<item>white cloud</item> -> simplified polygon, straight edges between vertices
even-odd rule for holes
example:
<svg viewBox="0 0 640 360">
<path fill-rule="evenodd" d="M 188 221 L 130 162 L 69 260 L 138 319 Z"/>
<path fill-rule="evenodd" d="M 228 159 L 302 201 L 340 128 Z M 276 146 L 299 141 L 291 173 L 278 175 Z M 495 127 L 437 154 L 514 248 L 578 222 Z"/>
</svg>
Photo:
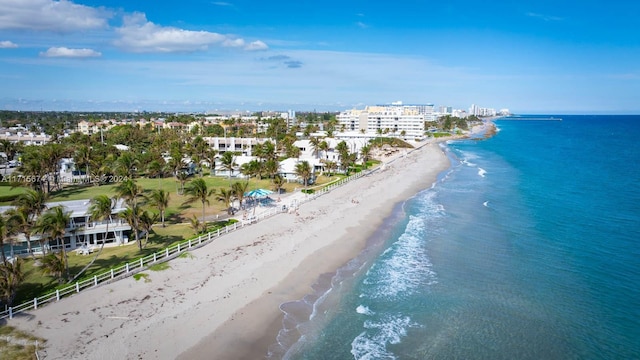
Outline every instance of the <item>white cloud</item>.
<svg viewBox="0 0 640 360">
<path fill-rule="evenodd" d="M 239 38 L 231 39 L 233 38 L 227 38 L 229 39 L 225 39 L 222 43 L 223 46 L 228 47 L 242 47 L 245 45 L 245 41 L 243 39 Z"/>
<path fill-rule="evenodd" d="M 17 48 L 18 46 L 18 45 L 10 41 L 0 41 L 0 48 Z"/>
<path fill-rule="evenodd" d="M 266 50 L 268 49 L 268 45 L 263 42 L 259 40 L 249 43 L 245 48 L 245 50 L 254 51 L 262 50 Z"/>
<path fill-rule="evenodd" d="M 51 57 L 74 58 L 82 58 L 99 57 L 102 55 L 101 53 L 91 49 L 81 48 L 83 49 L 72 49 L 64 47 L 51 47 L 45 52 L 41 52 L 39 56 L 46 57 Z"/>
<path fill-rule="evenodd" d="M 163 27 L 147 20 L 145 14 L 141 13 L 134 13 L 133 15 L 125 16 L 123 26 L 115 30 L 121 37 L 115 41 L 116 46 L 131 52 L 161 52 L 165 53 L 202 51 L 206 50 L 212 45 L 219 45 L 225 47 L 245 47 L 245 40 L 231 36 L 207 31 L 196 31 L 188 30 L 172 27 Z M 247 50 L 254 50 L 253 48 L 259 46 L 267 47 L 265 43 L 259 42 L 254 42 L 246 46 Z"/>
<path fill-rule="evenodd" d="M 356 25 L 361 28 L 364 29 L 368 28 L 369 26 L 366 24 L 362 22 L 356 22 Z"/>
<path fill-rule="evenodd" d="M 83 5 L 76 4 L 71 1 L 65 0 L 54 1 L 52 0 L 0 0 L 0 29 L 40 30 L 62 32 L 68 32 L 106 27 L 108 18 L 111 17 L 111 13 L 101 8 L 95 8 Z"/>
<path fill-rule="evenodd" d="M 553 16 L 542 14 L 530 12 L 529 12 L 525 14 L 530 17 L 541 19 L 545 21 L 560 21 L 564 20 L 563 18 L 555 16 Z"/>
</svg>

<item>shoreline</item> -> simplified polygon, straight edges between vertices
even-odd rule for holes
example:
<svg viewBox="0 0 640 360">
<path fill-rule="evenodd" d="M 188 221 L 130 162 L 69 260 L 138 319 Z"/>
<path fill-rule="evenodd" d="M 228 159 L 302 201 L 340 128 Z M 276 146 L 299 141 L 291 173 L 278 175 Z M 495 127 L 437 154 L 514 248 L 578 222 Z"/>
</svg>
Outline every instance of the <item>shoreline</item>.
<svg viewBox="0 0 640 360">
<path fill-rule="evenodd" d="M 270 346 L 277 344 L 277 337 L 283 326 L 284 314 L 280 307 L 286 303 L 299 301 L 304 297 L 310 295 L 313 286 L 317 285 L 320 277 L 325 276 L 333 277 L 352 260 L 360 256 L 366 249 L 369 241 L 377 230 L 392 214 L 394 208 L 425 188 L 424 184 L 415 183 L 408 186 L 400 196 L 396 195 L 393 200 L 372 209 L 363 218 L 367 223 L 347 229 L 347 234 L 314 254 L 314 258 L 306 259 L 298 269 L 294 269 L 275 289 L 288 293 L 278 304 L 266 297 L 259 298 L 238 310 L 232 318 L 197 344 L 183 353 L 177 358 L 182 360 L 193 359 L 210 359 L 212 355 L 218 360 L 244 359 L 248 360 L 265 358 Z M 428 157 L 439 155 L 443 164 L 428 171 L 429 185 L 435 183 L 439 174 L 450 166 L 449 160 L 439 147 L 438 143 L 451 139 L 437 139 L 439 140 L 421 144 L 420 148 L 414 149 L 409 155 Z M 429 146 L 438 150 L 439 154 L 412 154 L 423 151 Z M 312 268 L 311 272 L 307 271 L 300 274 L 298 270 Z M 254 336 L 247 339 L 248 328 Z M 402 155 L 395 157 L 395 161 L 402 161 Z M 278 309 L 278 313 L 273 313 L 273 309 Z M 255 321 L 262 316 L 262 321 Z M 350 246 L 345 249 L 345 243 Z M 326 254 L 334 257 L 322 256 Z M 242 339 L 237 336 L 242 335 Z"/>
<path fill-rule="evenodd" d="M 450 167 L 449 160 L 437 144 L 447 139 L 438 139 L 397 157 L 378 171 L 342 186 L 301 206 L 298 214 L 282 214 L 227 235 L 206 246 L 170 262 L 170 269 L 158 272 L 149 271 L 149 283 L 129 278 L 80 293 L 62 301 L 14 319 L 9 324 L 47 339 L 47 346 L 42 352 L 48 358 L 80 358 L 91 359 L 114 358 L 253 359 L 265 356 L 282 324 L 281 304 L 300 299 L 312 291 L 311 287 L 322 274 L 333 273 L 360 253 L 375 230 L 391 213 L 394 207 L 435 182 L 439 173 Z"/>
</svg>

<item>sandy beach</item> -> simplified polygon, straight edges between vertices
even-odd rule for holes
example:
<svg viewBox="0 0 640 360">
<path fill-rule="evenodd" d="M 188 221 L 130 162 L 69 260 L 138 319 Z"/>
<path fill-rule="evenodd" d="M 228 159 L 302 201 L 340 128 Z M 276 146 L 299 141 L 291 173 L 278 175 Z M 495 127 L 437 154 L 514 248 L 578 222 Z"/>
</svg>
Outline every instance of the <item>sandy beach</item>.
<svg viewBox="0 0 640 360">
<path fill-rule="evenodd" d="M 311 292 L 311 287 L 320 275 L 332 272 L 360 253 L 369 237 L 398 204 L 434 182 L 438 174 L 449 166 L 449 161 L 438 145 L 433 141 L 407 154 L 401 152 L 380 170 L 356 180 L 300 206 L 298 213 L 281 214 L 221 237 L 212 243 L 170 262 L 170 269 L 155 272 L 147 271 L 148 281 L 129 278 L 92 289 L 10 320 L 8 324 L 47 339 L 46 348 L 39 353 L 49 359 L 257 359 L 266 355 L 268 346 L 275 342 L 275 337 L 283 322 L 279 304 L 298 299 Z"/>
</svg>

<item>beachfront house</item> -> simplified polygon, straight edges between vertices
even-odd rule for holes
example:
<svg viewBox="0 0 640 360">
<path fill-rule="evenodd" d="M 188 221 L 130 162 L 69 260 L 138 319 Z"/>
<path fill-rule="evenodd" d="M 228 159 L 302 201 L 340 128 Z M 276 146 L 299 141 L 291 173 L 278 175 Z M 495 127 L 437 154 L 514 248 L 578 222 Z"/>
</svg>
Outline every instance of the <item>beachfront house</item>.
<svg viewBox="0 0 640 360">
<path fill-rule="evenodd" d="M 117 201 L 112 211 L 111 219 L 104 221 L 95 221 L 91 219 L 89 214 L 90 200 L 74 200 L 70 201 L 64 201 L 47 203 L 47 208 L 52 208 L 58 206 L 62 206 L 65 212 L 70 212 L 70 221 L 65 230 L 65 236 L 62 242 L 55 240 L 50 240 L 44 244 L 46 251 L 56 250 L 64 246 L 67 251 L 82 247 L 90 248 L 102 245 L 102 243 L 113 245 L 127 244 L 129 242 L 131 229 L 127 222 L 122 219 L 117 215 L 125 209 L 125 205 L 122 199 Z M 16 239 L 13 248 L 13 254 L 10 254 L 11 250 L 8 246 L 5 246 L 5 252 L 9 258 L 13 255 L 20 256 L 24 256 L 28 255 L 28 247 L 24 235 L 20 234 Z M 39 234 L 32 234 L 31 239 L 31 247 L 35 254 L 42 254 L 41 237 Z M 0 208 L 0 214 L 5 212 L 12 206 L 4 206 Z M 109 232 L 105 235 L 107 228 L 107 222 Z"/>
<path fill-rule="evenodd" d="M 279 174 L 288 182 L 300 182 L 303 180 L 296 174 L 296 166 L 299 162 L 303 161 L 307 161 L 311 167 L 312 171 L 312 177 L 315 177 L 315 174 L 322 168 L 323 164 L 319 159 L 307 158 L 288 158 L 280 162 L 280 170 Z"/>
</svg>

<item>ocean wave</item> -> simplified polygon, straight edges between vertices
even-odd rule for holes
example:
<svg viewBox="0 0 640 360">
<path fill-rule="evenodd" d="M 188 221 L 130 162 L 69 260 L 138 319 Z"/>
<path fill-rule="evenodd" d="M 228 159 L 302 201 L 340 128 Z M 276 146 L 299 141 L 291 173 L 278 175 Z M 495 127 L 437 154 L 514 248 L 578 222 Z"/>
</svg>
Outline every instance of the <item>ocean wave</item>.
<svg viewBox="0 0 640 360">
<path fill-rule="evenodd" d="M 456 148 L 455 152 L 456 152 L 460 155 L 458 155 L 462 162 L 467 161 L 467 162 L 481 158 L 480 155 L 474 152 L 461 150 Z"/>
<path fill-rule="evenodd" d="M 486 170 L 485 170 L 481 168 L 477 168 L 479 169 L 478 171 L 478 175 L 484 178 L 486 173 L 487 173 Z"/>
<path fill-rule="evenodd" d="M 360 314 L 369 315 L 374 315 L 375 313 L 366 306 L 362 305 L 360 305 L 356 308 L 356 312 Z"/>
<path fill-rule="evenodd" d="M 322 319 L 329 306 L 325 302 L 332 292 L 339 288 L 345 279 L 352 277 L 354 273 L 360 270 L 364 264 L 360 258 L 354 258 L 334 273 L 322 274 L 312 286 L 313 292 L 298 300 L 282 303 L 279 307 L 283 314 L 282 326 L 276 337 L 276 342 L 268 347 L 266 359 L 287 359 L 296 354 L 312 339 L 317 338 L 317 333 L 323 325 L 322 321 L 313 320 L 317 317 Z"/>
<path fill-rule="evenodd" d="M 404 232 L 399 238 L 397 242 L 392 245 L 382 254 L 377 262 L 368 270 L 363 283 L 369 286 L 364 296 L 372 298 L 395 298 L 400 295 L 405 296 L 411 295 L 422 285 L 430 285 L 436 283 L 436 273 L 430 269 L 432 265 L 427 256 L 424 247 L 426 227 L 425 223 L 421 217 L 411 216 Z M 438 208 L 435 204 L 433 212 L 438 212 Z"/>
<path fill-rule="evenodd" d="M 407 336 L 407 330 L 412 327 L 419 327 L 419 324 L 412 321 L 410 317 L 401 315 L 388 315 L 379 321 L 367 320 L 364 324 L 365 330 L 354 339 L 351 344 L 351 353 L 356 360 L 363 360 L 396 359 L 395 355 L 387 349 L 387 345 L 400 343 L 403 337 Z"/>
</svg>

